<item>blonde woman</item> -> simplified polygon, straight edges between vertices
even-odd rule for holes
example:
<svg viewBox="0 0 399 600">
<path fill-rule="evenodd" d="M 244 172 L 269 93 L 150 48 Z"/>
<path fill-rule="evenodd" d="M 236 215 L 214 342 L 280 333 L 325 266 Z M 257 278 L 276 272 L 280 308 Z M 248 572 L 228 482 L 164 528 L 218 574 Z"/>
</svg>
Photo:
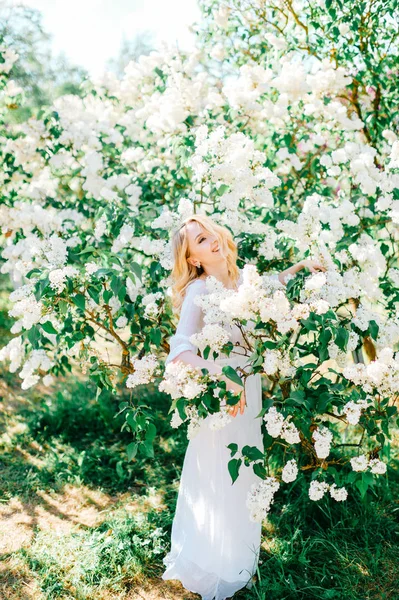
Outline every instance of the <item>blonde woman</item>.
<svg viewBox="0 0 399 600">
<path fill-rule="evenodd" d="M 261 421 L 257 416 L 261 410 L 261 379 L 259 374 L 248 376 L 239 403 L 230 409 L 231 421 L 223 429 L 211 430 L 204 418 L 198 433 L 189 441 L 184 460 L 175 514 L 172 527 L 170 552 L 164 557 L 165 570 L 162 579 L 179 579 L 186 589 L 201 595 L 203 600 L 224 600 L 245 586 L 250 587 L 250 581 L 257 568 L 261 537 L 261 524 L 250 521 L 246 501 L 251 484 L 259 481 L 252 468 L 242 467 L 238 478 L 232 485 L 227 466 L 231 456 L 227 444 L 234 442 L 241 448 L 247 444 L 262 449 Z M 173 236 L 172 302 L 180 317 L 175 335 L 170 339 L 170 352 L 165 362 L 176 361 L 203 368 L 225 380 L 228 388 L 236 393 L 243 389 L 222 375 L 222 366 L 244 367 L 248 362 L 242 347 L 237 346 L 229 357 L 221 354 L 215 361 L 203 359 L 189 339 L 192 334 L 200 332 L 204 325 L 202 309 L 194 303 L 195 295 L 207 293 L 205 278 L 212 276 L 218 279 L 226 289 L 236 289 L 242 281 L 242 274 L 236 264 L 237 248 L 228 229 L 217 224 L 207 215 L 195 215 L 186 220 Z M 307 259 L 274 276 L 284 283 L 286 274 L 293 274 L 306 266 L 313 272 L 324 267 Z M 235 325 L 226 327 L 234 344 L 245 345 L 240 329 Z"/>
</svg>

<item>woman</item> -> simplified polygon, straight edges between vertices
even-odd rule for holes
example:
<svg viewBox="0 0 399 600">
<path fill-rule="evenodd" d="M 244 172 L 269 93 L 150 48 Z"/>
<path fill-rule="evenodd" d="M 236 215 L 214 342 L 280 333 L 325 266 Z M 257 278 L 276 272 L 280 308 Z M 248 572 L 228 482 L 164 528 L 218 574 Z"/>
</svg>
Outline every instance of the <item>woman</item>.
<svg viewBox="0 0 399 600">
<path fill-rule="evenodd" d="M 171 537 L 171 551 L 163 558 L 166 569 L 161 578 L 180 580 L 185 588 L 201 595 L 203 600 L 224 600 L 246 585 L 250 587 L 250 581 L 257 568 L 261 536 L 261 524 L 250 521 L 246 500 L 251 484 L 260 481 L 250 468 L 243 467 L 237 480 L 232 484 L 227 465 L 230 458 L 229 443 L 236 442 L 240 449 L 247 444 L 262 449 L 261 420 L 256 418 L 261 410 L 261 379 L 259 373 L 248 377 L 238 403 L 228 411 L 233 418 L 224 428 L 214 431 L 208 427 L 208 417 L 204 419 L 196 436 L 189 441 L 185 455 Z M 229 357 L 221 354 L 214 362 L 197 355 L 197 347 L 190 342 L 190 336 L 201 331 L 204 325 L 202 309 L 193 302 L 196 295 L 207 293 L 205 279 L 210 276 L 217 278 L 226 289 L 236 289 L 242 281 L 242 274 L 236 265 L 237 248 L 228 229 L 217 224 L 208 216 L 196 215 L 187 219 L 175 233 L 172 240 L 174 258 L 172 296 L 173 305 L 181 313 L 176 332 L 170 341 L 170 352 L 165 362 L 176 361 L 206 369 L 226 381 L 227 388 L 237 394 L 243 389 L 222 374 L 222 366 L 244 367 L 248 363 L 243 347 L 237 346 Z M 307 267 L 313 272 L 324 267 L 306 259 L 275 276 L 285 285 L 285 277 Z M 240 330 L 236 325 L 226 326 L 233 343 L 245 344 Z"/>
</svg>

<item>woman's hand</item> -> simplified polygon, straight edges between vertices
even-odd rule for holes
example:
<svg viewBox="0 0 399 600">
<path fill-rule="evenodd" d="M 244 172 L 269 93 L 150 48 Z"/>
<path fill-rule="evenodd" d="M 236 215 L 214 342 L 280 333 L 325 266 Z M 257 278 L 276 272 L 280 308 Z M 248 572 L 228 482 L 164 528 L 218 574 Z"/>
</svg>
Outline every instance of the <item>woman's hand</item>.
<svg viewBox="0 0 399 600">
<path fill-rule="evenodd" d="M 279 281 L 283 284 L 286 285 L 285 277 L 288 275 L 294 276 L 297 272 L 307 267 L 313 274 L 320 270 L 322 271 L 326 271 L 326 267 L 325 267 L 317 261 L 310 259 L 305 259 L 295 264 L 283 271 L 278 274 Z"/>
<path fill-rule="evenodd" d="M 326 267 L 323 266 L 323 265 L 316 261 L 311 259 L 305 259 L 301 261 L 300 262 L 301 268 L 307 268 L 312 272 L 310 273 L 315 273 L 318 271 L 326 271 Z"/>
<path fill-rule="evenodd" d="M 240 400 L 234 406 L 230 406 L 228 411 L 230 415 L 234 417 L 238 414 L 238 410 L 240 410 L 240 414 L 244 413 L 246 402 L 245 390 L 238 384 L 226 378 L 225 380 L 227 384 L 227 389 L 235 394 L 241 393 Z"/>
<path fill-rule="evenodd" d="M 240 410 L 240 414 L 243 414 L 245 409 L 246 401 L 245 390 L 243 390 L 239 401 L 236 405 L 230 407 L 228 411 L 230 415 L 234 417 L 238 414 L 238 410 Z"/>
</svg>

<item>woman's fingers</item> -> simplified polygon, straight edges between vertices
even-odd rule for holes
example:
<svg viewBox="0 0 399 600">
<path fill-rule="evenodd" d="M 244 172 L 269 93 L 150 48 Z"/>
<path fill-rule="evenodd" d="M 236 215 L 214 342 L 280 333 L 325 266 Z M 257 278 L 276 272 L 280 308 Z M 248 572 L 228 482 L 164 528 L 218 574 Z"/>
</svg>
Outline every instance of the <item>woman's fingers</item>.
<svg viewBox="0 0 399 600">
<path fill-rule="evenodd" d="M 245 407 L 246 403 L 245 391 L 243 391 L 240 398 L 239 402 L 230 408 L 229 412 L 231 416 L 236 417 L 237 413 L 238 415 L 238 410 L 240 410 L 240 414 L 243 414 L 244 412 Z"/>
</svg>

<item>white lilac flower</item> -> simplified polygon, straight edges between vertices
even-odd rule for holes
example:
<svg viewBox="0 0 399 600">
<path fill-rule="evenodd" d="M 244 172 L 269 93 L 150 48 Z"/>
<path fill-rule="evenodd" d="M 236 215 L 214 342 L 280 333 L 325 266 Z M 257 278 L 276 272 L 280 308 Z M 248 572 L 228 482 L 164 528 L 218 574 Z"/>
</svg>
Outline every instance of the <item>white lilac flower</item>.
<svg viewBox="0 0 399 600">
<path fill-rule="evenodd" d="M 289 421 L 285 421 L 282 428 L 281 437 L 290 444 L 295 444 L 300 442 L 300 436 L 299 431 L 295 425 L 293 423 Z"/>
<path fill-rule="evenodd" d="M 314 501 L 320 500 L 328 490 L 329 489 L 329 485 L 325 482 L 314 480 L 312 481 L 311 481 L 308 493 L 310 499 Z"/>
<path fill-rule="evenodd" d="M 127 326 L 128 320 L 126 316 L 122 315 L 117 319 L 115 323 L 116 327 L 121 328 L 123 328 Z"/>
<path fill-rule="evenodd" d="M 357 402 L 350 401 L 346 403 L 342 409 L 342 413 L 346 415 L 347 420 L 350 424 L 354 425 L 358 424 L 361 416 L 361 411 L 366 408 L 370 403 L 365 400 L 360 400 Z"/>
<path fill-rule="evenodd" d="M 144 315 L 145 318 L 154 318 L 158 315 L 159 311 L 159 306 L 156 302 L 164 296 L 160 291 L 155 293 L 150 293 L 143 296 L 142 300 L 142 304 L 145 306 Z"/>
<path fill-rule="evenodd" d="M 253 522 L 257 522 L 261 523 L 266 518 L 274 499 L 274 495 L 281 485 L 275 477 L 268 477 L 264 480 L 262 480 L 258 483 L 252 484 L 250 490 L 247 495 L 246 505 L 250 512 L 250 520 Z"/>
<path fill-rule="evenodd" d="M 42 382 L 46 387 L 52 385 L 55 381 L 54 377 L 50 374 L 48 374 L 42 378 Z"/>
<path fill-rule="evenodd" d="M 66 285 L 66 279 L 69 277 L 74 277 L 78 275 L 78 270 L 74 267 L 69 265 L 60 269 L 56 269 L 49 272 L 50 287 L 55 290 L 58 294 L 62 293 Z"/>
<path fill-rule="evenodd" d="M 369 460 L 369 465 L 370 469 L 373 474 L 383 474 L 387 471 L 387 467 L 385 463 L 382 461 L 376 458 Z"/>
<path fill-rule="evenodd" d="M 282 480 L 286 483 L 292 482 L 292 481 L 296 480 L 298 473 L 298 469 L 297 464 L 295 459 L 290 459 L 285 465 L 282 472 Z"/>
<path fill-rule="evenodd" d="M 334 483 L 330 485 L 329 490 L 331 497 L 335 499 L 337 501 L 344 501 L 347 499 L 348 493 L 345 487 L 338 488 L 335 483 Z"/>
<path fill-rule="evenodd" d="M 330 448 L 333 437 L 332 432 L 327 428 L 323 426 L 319 426 L 318 428 L 313 431 L 312 438 L 315 443 L 314 445 L 316 453 L 319 458 L 326 458 L 330 452 Z"/>
<path fill-rule="evenodd" d="M 357 456 L 350 459 L 350 463 L 352 467 L 353 471 L 360 472 L 367 470 L 369 463 L 367 456 L 363 454 L 364 455 Z"/>
<path fill-rule="evenodd" d="M 141 359 L 136 359 L 132 361 L 134 370 L 134 373 L 130 374 L 127 379 L 126 383 L 126 387 L 133 388 L 139 385 L 143 384 L 147 384 L 151 382 L 153 376 L 156 369 L 158 365 L 158 361 L 156 355 L 150 354 L 145 356 Z"/>
<path fill-rule="evenodd" d="M 198 411 L 195 406 L 188 406 L 184 409 L 187 415 L 188 422 L 187 437 L 189 440 L 193 439 L 199 432 L 203 419 L 199 417 Z"/>
<path fill-rule="evenodd" d="M 203 352 L 206 346 L 210 346 L 211 351 L 219 353 L 223 345 L 229 341 L 230 337 L 229 333 L 224 328 L 217 324 L 211 325 L 209 324 L 204 326 L 202 330 L 198 333 L 190 336 L 190 341 L 195 345 Z"/>
<path fill-rule="evenodd" d="M 220 411 L 211 415 L 210 414 L 208 418 L 209 422 L 209 428 L 214 431 L 217 431 L 223 428 L 231 422 L 232 422 L 232 418 L 229 414 L 230 407 L 221 407 Z"/>
<path fill-rule="evenodd" d="M 0 361 L 8 360 L 10 361 L 9 372 L 14 373 L 21 365 L 24 354 L 24 351 L 22 343 L 22 337 L 18 336 L 10 340 L 7 345 L 0 349 Z"/>
<path fill-rule="evenodd" d="M 86 263 L 85 268 L 86 272 L 88 275 L 92 275 L 95 272 L 100 268 L 97 264 L 93 262 L 88 262 L 90 263 Z"/>
<path fill-rule="evenodd" d="M 172 428 L 178 428 L 183 422 L 183 420 L 181 418 L 177 409 L 175 409 L 172 415 L 172 417 L 170 423 Z"/>
<path fill-rule="evenodd" d="M 206 390 L 206 386 L 203 382 L 203 376 L 201 370 L 186 364 L 181 361 L 171 361 L 166 366 L 163 380 L 159 383 L 159 390 L 171 395 L 172 399 L 178 399 L 182 397 L 189 399 L 192 399 L 204 392 Z"/>
<path fill-rule="evenodd" d="M 272 406 L 264 416 L 263 418 L 266 424 L 266 430 L 270 436 L 276 438 L 280 436 L 284 422 L 284 416 L 277 411 L 276 407 Z"/>
<path fill-rule="evenodd" d="M 94 236 L 97 241 L 100 241 L 104 235 L 107 230 L 108 225 L 108 221 L 106 216 L 104 213 L 98 221 L 97 219 L 94 231 Z"/>
<path fill-rule="evenodd" d="M 25 390 L 33 386 L 39 381 L 40 377 L 39 375 L 34 373 L 36 371 L 49 371 L 54 364 L 47 355 L 45 351 L 41 349 L 37 350 L 32 350 L 28 358 L 25 362 L 19 374 L 20 377 L 23 381 L 20 387 Z"/>
<path fill-rule="evenodd" d="M 132 226 L 128 224 L 124 224 L 121 229 L 116 239 L 114 241 L 111 250 L 113 253 L 117 253 L 125 247 L 130 244 L 133 236 L 134 230 Z"/>
</svg>

